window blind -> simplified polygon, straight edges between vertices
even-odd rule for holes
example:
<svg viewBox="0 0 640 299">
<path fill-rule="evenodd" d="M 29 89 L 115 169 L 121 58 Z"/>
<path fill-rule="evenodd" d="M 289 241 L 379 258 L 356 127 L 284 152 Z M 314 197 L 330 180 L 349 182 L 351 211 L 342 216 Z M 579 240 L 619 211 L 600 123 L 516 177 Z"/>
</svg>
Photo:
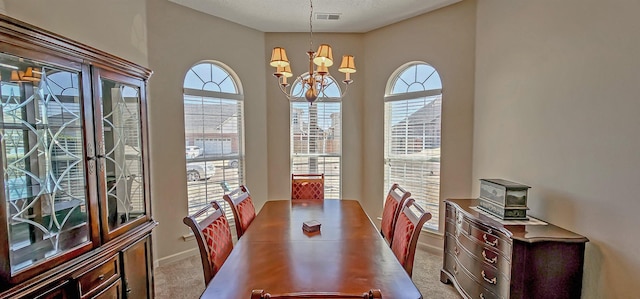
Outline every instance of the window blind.
<svg viewBox="0 0 640 299">
<path fill-rule="evenodd" d="M 425 224 L 425 228 L 437 230 L 439 219 L 440 177 L 441 111 L 441 95 L 395 100 L 386 100 L 385 105 L 385 147 L 384 151 L 385 159 L 385 186 L 390 187 L 393 183 L 397 183 L 412 194 L 412 198 L 425 209 L 431 212 L 433 217 Z"/>
<path fill-rule="evenodd" d="M 199 152 L 186 158 L 189 215 L 194 213 L 215 199 L 225 210 L 225 214 L 230 221 L 234 219 L 230 208 L 223 199 L 223 195 L 243 184 L 244 180 L 241 161 L 242 157 L 240 153 L 241 146 L 242 110 L 242 102 L 237 100 L 229 100 L 217 98 L 197 97 L 185 95 L 184 105 L 185 109 L 185 145 L 190 146 L 196 146 Z"/>
<path fill-rule="evenodd" d="M 312 106 L 305 100 L 290 102 L 290 138 L 291 160 L 291 173 L 299 174 L 324 173 L 325 177 L 325 198 L 341 198 L 341 102 L 314 102 Z"/>
</svg>

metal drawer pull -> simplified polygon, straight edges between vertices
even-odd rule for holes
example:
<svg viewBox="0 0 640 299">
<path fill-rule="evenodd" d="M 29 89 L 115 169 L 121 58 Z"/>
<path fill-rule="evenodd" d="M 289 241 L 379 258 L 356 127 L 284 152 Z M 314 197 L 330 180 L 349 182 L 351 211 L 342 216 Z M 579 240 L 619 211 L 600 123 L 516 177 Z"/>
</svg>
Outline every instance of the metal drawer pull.
<svg viewBox="0 0 640 299">
<path fill-rule="evenodd" d="M 100 281 L 104 280 L 105 276 L 106 275 L 102 274 L 98 276 L 98 278 Z"/>
<path fill-rule="evenodd" d="M 454 248 L 454 253 L 457 255 L 455 256 L 459 255 L 460 251 L 457 246 L 455 247 Z"/>
<path fill-rule="evenodd" d="M 484 293 L 480 293 L 479 297 L 481 298 L 479 299 L 485 299 L 484 295 L 482 294 Z"/>
<path fill-rule="evenodd" d="M 485 261 L 490 263 L 492 264 L 496 263 L 497 259 L 497 256 L 496 256 L 491 259 L 487 258 L 485 250 L 483 250 L 482 255 Z"/>
<path fill-rule="evenodd" d="M 457 264 L 454 264 L 453 268 L 455 276 L 456 275 L 458 274 Z"/>
<path fill-rule="evenodd" d="M 483 234 L 483 238 L 486 244 L 490 245 L 494 247 L 496 247 L 498 242 L 498 241 L 497 237 L 493 242 L 489 242 L 487 236 L 487 234 Z"/>
<path fill-rule="evenodd" d="M 492 278 L 493 279 L 488 279 L 485 274 L 484 270 L 482 270 L 481 274 L 484 280 L 489 283 L 495 285 L 497 284 L 497 280 L 496 277 Z"/>
</svg>

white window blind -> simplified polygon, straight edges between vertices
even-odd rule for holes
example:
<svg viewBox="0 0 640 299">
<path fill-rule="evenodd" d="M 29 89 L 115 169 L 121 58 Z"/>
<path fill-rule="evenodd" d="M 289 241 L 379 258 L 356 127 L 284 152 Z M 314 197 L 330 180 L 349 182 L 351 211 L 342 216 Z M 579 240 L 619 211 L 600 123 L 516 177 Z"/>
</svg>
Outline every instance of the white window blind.
<svg viewBox="0 0 640 299">
<path fill-rule="evenodd" d="M 384 140 L 385 170 L 385 187 L 397 183 L 412 194 L 412 198 L 433 215 L 432 219 L 427 222 L 424 227 L 429 229 L 438 230 L 439 217 L 440 185 L 441 108 L 442 104 L 441 84 L 440 79 L 435 69 L 427 64 L 420 63 L 410 65 L 399 71 L 396 76 L 391 78 L 392 82 L 385 98 L 385 136 Z"/>
<path fill-rule="evenodd" d="M 237 188 L 244 183 L 243 142 L 243 97 L 238 89 L 236 81 L 226 69 L 216 64 L 208 63 L 201 63 L 189 70 L 185 76 L 184 89 L 185 137 L 185 149 L 187 174 L 188 202 L 189 215 L 194 213 L 215 199 L 224 208 L 225 214 L 233 225 L 233 215 L 230 208 L 223 199 L 223 195 Z"/>
<path fill-rule="evenodd" d="M 290 102 L 290 138 L 291 160 L 291 173 L 298 174 L 325 174 L 325 187 L 324 194 L 325 198 L 341 198 L 341 122 L 342 118 L 341 111 L 341 101 L 328 97 L 339 95 L 340 91 L 334 80 L 330 88 L 326 91 L 325 95 L 311 105 L 303 97 Z M 299 90 L 303 95 L 306 89 L 302 88 L 298 80 L 294 85 L 294 90 Z"/>
</svg>

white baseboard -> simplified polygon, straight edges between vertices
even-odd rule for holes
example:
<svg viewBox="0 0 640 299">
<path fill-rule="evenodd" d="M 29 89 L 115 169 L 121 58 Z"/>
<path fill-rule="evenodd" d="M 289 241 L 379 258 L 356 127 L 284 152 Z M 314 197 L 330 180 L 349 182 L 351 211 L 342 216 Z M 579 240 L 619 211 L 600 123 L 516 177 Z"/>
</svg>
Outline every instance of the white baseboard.
<svg viewBox="0 0 640 299">
<path fill-rule="evenodd" d="M 158 267 L 190 257 L 199 255 L 199 251 L 198 248 L 193 248 L 195 249 L 191 249 L 184 251 L 168 256 L 158 259 L 154 261 L 154 267 Z"/>
<path fill-rule="evenodd" d="M 434 254 L 441 255 L 443 254 L 444 241 L 444 237 L 439 233 L 426 230 L 422 230 L 418 242 L 418 248 L 429 252 Z"/>
</svg>

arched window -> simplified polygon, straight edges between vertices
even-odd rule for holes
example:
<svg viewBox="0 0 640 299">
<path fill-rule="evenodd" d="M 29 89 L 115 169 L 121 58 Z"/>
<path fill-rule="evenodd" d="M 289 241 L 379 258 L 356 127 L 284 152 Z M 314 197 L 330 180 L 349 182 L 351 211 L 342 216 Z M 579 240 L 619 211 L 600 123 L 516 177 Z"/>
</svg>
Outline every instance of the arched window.
<svg viewBox="0 0 640 299">
<path fill-rule="evenodd" d="M 183 90 L 185 125 L 185 147 L 189 214 L 194 213 L 212 200 L 221 200 L 224 194 L 244 184 L 243 113 L 243 96 L 240 81 L 230 68 L 220 62 L 202 62 L 189 69 L 185 76 Z M 227 216 L 232 217 L 232 213 L 228 210 Z"/>
<path fill-rule="evenodd" d="M 438 230 L 438 222 L 440 195 L 440 164 L 441 130 L 442 84 L 439 75 L 435 68 L 423 62 L 413 62 L 400 67 L 390 78 L 387 86 L 385 98 L 385 129 L 384 144 L 385 166 L 385 186 L 390 186 L 394 183 L 398 183 L 404 188 L 412 193 L 412 197 L 425 208 L 432 213 L 433 217 L 424 227 L 431 229 Z"/>
<path fill-rule="evenodd" d="M 341 113 L 340 88 L 334 79 L 329 76 L 324 95 L 320 94 L 318 98 L 313 104 L 309 104 L 304 97 L 307 87 L 303 85 L 300 78 L 293 83 L 292 93 L 295 97 L 290 103 L 290 129 L 291 173 L 301 174 L 324 173 L 325 177 L 325 188 L 324 192 L 325 198 L 341 198 Z"/>
</svg>

